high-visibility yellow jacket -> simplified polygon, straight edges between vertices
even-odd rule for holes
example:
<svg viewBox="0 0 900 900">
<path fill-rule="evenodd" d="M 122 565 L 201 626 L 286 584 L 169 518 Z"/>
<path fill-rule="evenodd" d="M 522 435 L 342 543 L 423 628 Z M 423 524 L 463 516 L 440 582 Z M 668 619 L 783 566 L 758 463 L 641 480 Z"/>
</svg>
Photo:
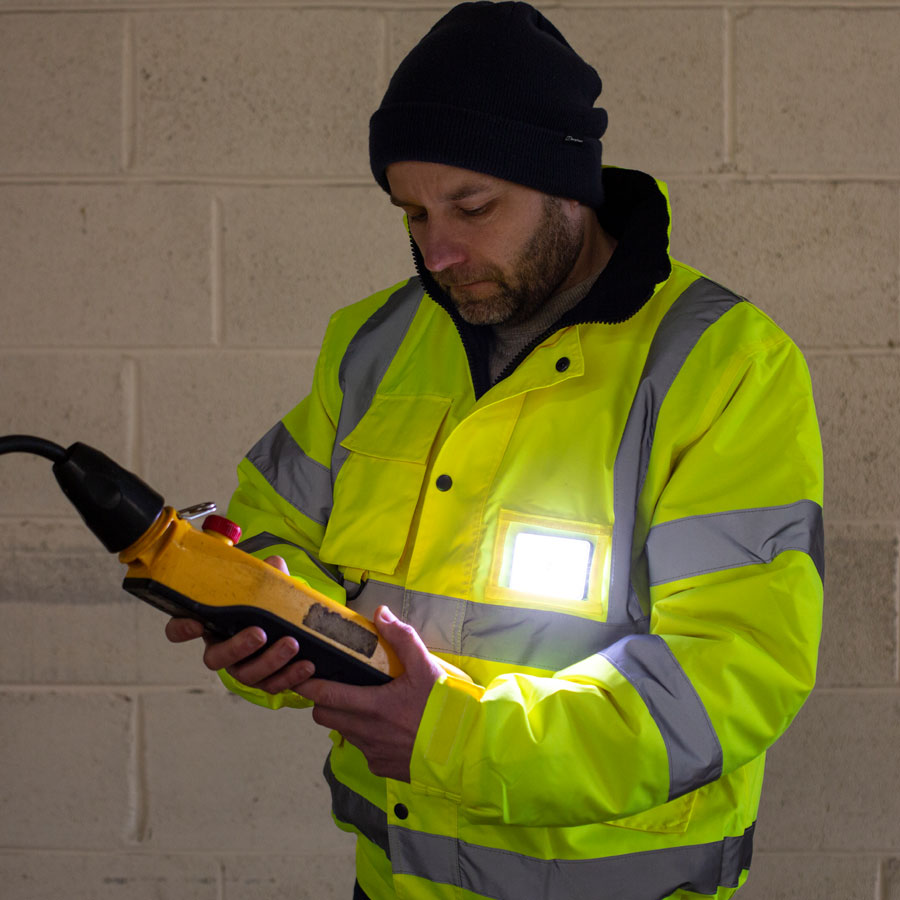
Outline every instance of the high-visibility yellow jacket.
<svg viewBox="0 0 900 900">
<path fill-rule="evenodd" d="M 763 312 L 667 255 L 668 205 L 664 187 L 641 173 L 606 169 L 603 225 L 620 240 L 615 255 L 589 295 L 492 386 L 486 381 L 486 331 L 460 322 L 426 273 L 338 312 L 329 324 L 310 395 L 259 441 L 239 467 L 241 481 L 229 511 L 250 537 L 241 546 L 260 555 L 282 554 L 294 573 L 369 616 L 381 602 L 418 630 L 431 651 L 462 668 L 486 689 L 480 700 L 444 679 L 431 692 L 413 751 L 410 785 L 373 776 L 356 748 L 336 739 L 325 768 L 337 824 L 358 834 L 358 879 L 371 900 L 437 898 L 644 900 L 732 895 L 747 875 L 766 749 L 784 732 L 814 684 L 821 615 L 823 565 L 821 448 L 807 367 L 797 347 Z M 266 695 L 225 678 L 231 688 L 266 706 L 304 705 L 296 694 Z M 522 568 L 538 559 L 538 573 Z"/>
</svg>

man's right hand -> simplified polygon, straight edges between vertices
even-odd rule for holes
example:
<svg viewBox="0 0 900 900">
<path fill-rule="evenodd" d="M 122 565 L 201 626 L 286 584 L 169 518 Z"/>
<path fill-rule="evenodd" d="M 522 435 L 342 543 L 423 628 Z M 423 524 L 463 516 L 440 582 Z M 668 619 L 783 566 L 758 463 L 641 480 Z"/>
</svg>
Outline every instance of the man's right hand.
<svg viewBox="0 0 900 900">
<path fill-rule="evenodd" d="M 214 672 L 224 668 L 233 678 L 247 686 L 259 688 L 273 694 L 286 690 L 295 690 L 314 675 L 314 664 L 308 660 L 293 660 L 300 647 L 293 637 L 283 637 L 257 656 L 253 656 L 266 644 L 266 634 L 261 627 L 249 627 L 224 640 L 218 640 L 209 635 L 201 623 L 187 618 L 173 618 L 166 624 L 165 633 L 170 642 L 181 643 L 203 637 L 205 645 L 203 663 Z M 286 565 L 281 557 L 268 557 L 266 562 L 287 573 Z"/>
</svg>

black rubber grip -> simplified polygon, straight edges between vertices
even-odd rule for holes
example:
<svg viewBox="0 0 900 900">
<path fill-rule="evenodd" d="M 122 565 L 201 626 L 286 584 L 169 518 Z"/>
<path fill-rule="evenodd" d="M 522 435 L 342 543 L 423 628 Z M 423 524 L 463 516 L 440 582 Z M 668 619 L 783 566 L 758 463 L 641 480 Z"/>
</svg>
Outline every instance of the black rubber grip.
<svg viewBox="0 0 900 900">
<path fill-rule="evenodd" d="M 212 634 L 224 639 L 247 627 L 254 626 L 262 628 L 266 632 L 268 646 L 285 636 L 295 637 L 300 647 L 296 659 L 308 659 L 314 663 L 316 677 L 362 686 L 380 685 L 392 680 L 390 676 L 359 660 L 356 656 L 344 652 L 332 644 L 264 609 L 243 605 L 217 607 L 201 604 L 155 580 L 139 578 L 124 578 L 123 585 L 125 590 L 171 616 L 192 618 L 202 623 Z"/>
</svg>

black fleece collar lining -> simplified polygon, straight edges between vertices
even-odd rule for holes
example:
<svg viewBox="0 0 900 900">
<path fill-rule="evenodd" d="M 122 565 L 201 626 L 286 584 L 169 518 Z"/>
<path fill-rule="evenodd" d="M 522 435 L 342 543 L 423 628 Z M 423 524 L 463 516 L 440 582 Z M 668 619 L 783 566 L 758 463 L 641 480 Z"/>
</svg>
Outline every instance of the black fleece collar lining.
<svg viewBox="0 0 900 900">
<path fill-rule="evenodd" d="M 669 276 L 671 268 L 668 252 L 668 233 L 669 219 L 666 201 L 654 179 L 645 173 L 633 170 L 605 168 L 603 174 L 605 200 L 598 212 L 599 222 L 619 243 L 605 268 L 585 298 L 521 353 L 503 373 L 504 378 L 538 344 L 560 328 L 580 323 L 618 324 L 632 317 L 652 295 L 655 286 Z M 460 317 L 452 301 L 437 284 L 426 269 L 419 248 L 412 242 L 413 255 L 419 277 L 429 296 L 449 314 L 458 330 L 469 362 L 475 396 L 479 397 L 491 387 L 488 371 L 488 359 L 493 336 L 492 327 L 471 325 Z"/>
</svg>

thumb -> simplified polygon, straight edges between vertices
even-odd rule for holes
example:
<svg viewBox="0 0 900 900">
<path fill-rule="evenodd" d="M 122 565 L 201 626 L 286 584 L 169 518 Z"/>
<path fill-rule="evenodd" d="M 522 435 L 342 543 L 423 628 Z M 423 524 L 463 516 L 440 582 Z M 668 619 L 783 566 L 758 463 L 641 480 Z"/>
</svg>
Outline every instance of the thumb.
<svg viewBox="0 0 900 900">
<path fill-rule="evenodd" d="M 264 561 L 271 566 L 288 575 L 290 574 L 286 562 L 282 557 L 275 555 L 266 557 Z"/>
<path fill-rule="evenodd" d="M 392 647 L 405 670 L 411 673 L 421 671 L 425 668 L 431 668 L 430 654 L 415 629 L 410 625 L 397 618 L 388 607 L 381 605 L 376 611 L 374 619 L 375 626 L 382 639 Z"/>
</svg>

